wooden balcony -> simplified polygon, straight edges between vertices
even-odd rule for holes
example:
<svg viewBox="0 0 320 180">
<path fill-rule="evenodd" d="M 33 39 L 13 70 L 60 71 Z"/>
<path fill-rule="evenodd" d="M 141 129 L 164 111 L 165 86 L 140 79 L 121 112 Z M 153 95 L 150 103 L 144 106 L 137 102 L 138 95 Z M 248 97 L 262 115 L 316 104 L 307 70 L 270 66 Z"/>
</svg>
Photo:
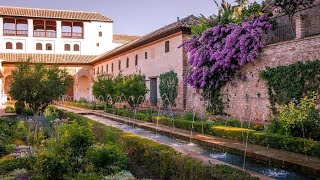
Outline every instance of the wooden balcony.
<svg viewBox="0 0 320 180">
<path fill-rule="evenodd" d="M 69 32 L 62 32 L 62 38 L 68 38 L 79 39 L 83 39 L 83 33 Z"/>
<path fill-rule="evenodd" d="M 41 37 L 52 38 L 56 38 L 57 36 L 57 32 L 53 31 L 36 30 L 35 30 L 33 34 L 34 37 Z"/>
<path fill-rule="evenodd" d="M 16 36 L 27 37 L 28 35 L 28 30 L 18 30 L 4 29 L 3 32 L 4 36 Z"/>
</svg>

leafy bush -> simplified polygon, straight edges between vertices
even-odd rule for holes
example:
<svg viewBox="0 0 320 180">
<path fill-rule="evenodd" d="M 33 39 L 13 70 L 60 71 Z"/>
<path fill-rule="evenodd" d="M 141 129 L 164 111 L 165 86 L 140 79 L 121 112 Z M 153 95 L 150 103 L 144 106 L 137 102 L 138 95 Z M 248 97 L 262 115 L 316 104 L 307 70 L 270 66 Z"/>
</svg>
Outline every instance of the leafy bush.
<svg viewBox="0 0 320 180">
<path fill-rule="evenodd" d="M 126 156 L 120 147 L 114 144 L 102 144 L 100 145 L 95 145 L 88 149 L 87 156 L 88 160 L 94 164 L 94 166 L 98 172 L 102 171 L 106 171 L 108 173 L 107 174 L 119 172 L 124 169 L 126 168 L 127 160 Z"/>
<path fill-rule="evenodd" d="M 177 90 L 178 84 L 178 80 L 177 73 L 176 73 L 172 70 L 166 73 L 160 74 L 160 79 L 159 90 L 162 100 L 164 108 L 168 108 L 166 107 L 170 104 L 169 103 L 173 106 L 175 106 L 176 105 L 175 100 L 178 94 L 178 88 Z"/>
<path fill-rule="evenodd" d="M 6 113 L 15 113 L 15 108 L 11 105 L 7 106 L 6 105 L 5 112 Z"/>
<path fill-rule="evenodd" d="M 295 102 L 291 102 L 287 105 L 280 105 L 278 108 L 278 113 L 275 118 L 275 120 L 271 121 L 270 130 L 274 132 L 282 134 L 286 134 L 297 137 L 302 137 L 311 138 L 315 140 L 320 140 L 320 131 L 319 133 L 320 125 L 320 117 L 318 113 L 315 108 L 317 104 L 317 94 L 312 94 L 311 96 L 307 96 L 301 99 L 299 104 L 296 105 Z"/>
<path fill-rule="evenodd" d="M 25 107 L 25 103 L 21 101 L 17 101 L 15 104 L 15 109 L 17 114 L 21 115 L 23 110 Z"/>
<path fill-rule="evenodd" d="M 16 169 L 31 169 L 31 167 L 35 160 L 34 157 L 26 157 L 24 158 L 10 159 L 0 160 L 0 174 L 5 174 L 15 170 Z"/>
</svg>

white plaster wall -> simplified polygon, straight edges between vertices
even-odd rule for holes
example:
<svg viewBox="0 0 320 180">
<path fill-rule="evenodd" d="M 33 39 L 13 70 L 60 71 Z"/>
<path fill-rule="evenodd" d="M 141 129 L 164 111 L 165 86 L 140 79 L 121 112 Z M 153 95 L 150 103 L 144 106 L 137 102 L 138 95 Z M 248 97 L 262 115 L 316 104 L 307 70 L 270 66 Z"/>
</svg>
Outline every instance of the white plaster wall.
<svg viewBox="0 0 320 180">
<path fill-rule="evenodd" d="M 89 55 L 99 55 L 114 48 L 119 45 L 112 43 L 113 31 L 113 22 L 84 22 L 84 39 L 61 38 L 61 21 L 57 21 L 57 38 L 51 38 L 33 37 L 33 25 L 32 19 L 28 19 L 29 36 L 27 37 L 3 36 L 3 18 L 0 18 L 0 53 L 36 53 L 59 54 L 66 54 Z M 13 50 L 7 50 L 5 46 L 5 42 L 10 42 L 14 43 L 19 42 L 23 42 L 24 46 L 23 50 L 16 50 L 14 45 Z M 45 43 L 51 43 L 53 48 L 52 51 L 45 50 Z M 64 44 L 71 44 L 71 51 L 64 51 Z M 39 42 L 43 44 L 43 50 L 36 50 L 36 43 L 40 43 Z M 73 51 L 73 47 L 74 43 L 80 45 L 80 51 Z M 103 37 L 99 37 L 99 30 L 103 33 Z M 97 47 L 96 43 L 99 43 L 99 47 Z"/>
<path fill-rule="evenodd" d="M 158 89 L 158 103 L 160 99 L 159 85 L 160 81 L 159 78 L 160 74 L 173 70 L 178 74 L 179 81 L 178 86 L 179 91 L 182 90 L 183 84 L 183 80 L 182 76 L 183 70 L 183 55 L 182 48 L 177 47 L 181 45 L 183 37 L 181 33 L 165 39 L 159 39 L 156 43 L 150 44 L 130 52 L 123 54 L 120 56 L 101 63 L 95 65 L 94 69 L 96 73 L 99 67 L 100 73 L 103 65 L 104 73 L 106 73 L 106 69 L 107 63 L 109 68 L 108 73 L 110 74 L 116 75 L 120 73 L 120 71 L 125 75 L 140 72 L 146 76 L 148 90 L 150 87 L 150 83 L 149 79 L 153 77 L 157 77 Z M 181 91 L 176 100 L 177 108 L 183 109 L 183 96 Z M 170 42 L 170 52 L 165 53 L 165 44 L 166 40 Z M 138 56 L 138 66 L 135 66 L 135 57 L 136 53 Z M 129 68 L 126 67 L 126 61 L 129 56 Z M 112 62 L 114 65 L 114 70 L 111 74 L 111 67 Z M 118 63 L 121 59 L 121 71 L 118 67 Z M 145 60 L 145 52 L 149 53 L 148 54 L 148 58 Z M 147 99 L 148 101 L 151 95 L 147 94 Z M 94 74 L 97 76 L 97 73 Z"/>
</svg>

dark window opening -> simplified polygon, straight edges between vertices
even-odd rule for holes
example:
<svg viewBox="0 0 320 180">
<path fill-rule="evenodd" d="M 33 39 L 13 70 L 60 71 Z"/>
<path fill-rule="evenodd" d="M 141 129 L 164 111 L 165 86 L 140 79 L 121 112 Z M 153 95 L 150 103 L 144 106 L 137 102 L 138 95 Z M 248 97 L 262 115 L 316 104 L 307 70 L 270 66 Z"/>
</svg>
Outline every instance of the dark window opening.
<svg viewBox="0 0 320 180">
<path fill-rule="evenodd" d="M 165 53 L 168 53 L 170 50 L 170 45 L 169 41 L 166 41 L 165 44 Z"/>
<path fill-rule="evenodd" d="M 99 37 L 102 37 L 103 34 L 100 30 L 99 35 Z"/>
<path fill-rule="evenodd" d="M 6 45 L 6 49 L 13 49 L 13 44 L 11 42 L 7 42 Z"/>
<path fill-rule="evenodd" d="M 138 64 L 138 55 L 136 55 L 135 58 L 135 66 L 139 65 Z"/>
<path fill-rule="evenodd" d="M 119 65 L 118 63 L 119 69 L 120 71 L 121 69 L 121 60 L 119 60 Z"/>
<path fill-rule="evenodd" d="M 145 52 L 145 59 L 148 59 L 148 54 L 149 53 Z"/>
<path fill-rule="evenodd" d="M 74 51 L 80 51 L 80 46 L 77 44 L 75 44 L 74 47 Z"/>
<path fill-rule="evenodd" d="M 43 48 L 41 43 L 37 43 L 36 46 L 36 50 L 42 50 Z"/>
<path fill-rule="evenodd" d="M 19 43 L 16 43 L 16 49 L 21 50 L 23 49 L 23 44 L 21 42 L 17 42 Z"/>
<path fill-rule="evenodd" d="M 70 44 L 65 44 L 64 48 L 66 52 L 67 51 L 71 51 L 69 50 L 71 49 Z"/>
<path fill-rule="evenodd" d="M 126 65 L 127 68 L 129 68 L 129 58 L 127 58 Z"/>
<path fill-rule="evenodd" d="M 48 43 L 46 45 L 46 50 L 51 51 L 52 49 L 52 44 Z"/>
</svg>

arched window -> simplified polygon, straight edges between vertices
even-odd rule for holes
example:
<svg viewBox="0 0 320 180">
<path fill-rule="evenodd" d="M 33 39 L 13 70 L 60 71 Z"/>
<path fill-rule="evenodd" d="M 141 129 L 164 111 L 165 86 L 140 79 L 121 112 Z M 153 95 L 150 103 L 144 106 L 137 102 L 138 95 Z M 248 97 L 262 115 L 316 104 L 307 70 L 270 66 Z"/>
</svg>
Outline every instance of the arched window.
<svg viewBox="0 0 320 180">
<path fill-rule="evenodd" d="M 65 44 L 64 47 L 65 52 L 66 51 L 70 51 L 71 47 L 70 44 Z"/>
<path fill-rule="evenodd" d="M 119 60 L 119 62 L 118 67 L 120 71 L 121 69 L 121 60 Z"/>
<path fill-rule="evenodd" d="M 10 42 L 6 42 L 6 49 L 13 49 L 13 44 Z"/>
<path fill-rule="evenodd" d="M 135 66 L 139 65 L 138 64 L 138 55 L 136 55 L 135 58 Z"/>
<path fill-rule="evenodd" d="M 23 44 L 21 42 L 17 42 L 19 43 L 16 43 L 16 49 L 18 50 L 22 50 L 23 48 Z"/>
<path fill-rule="evenodd" d="M 52 49 L 52 44 L 48 43 L 46 45 L 46 50 L 51 51 Z"/>
<path fill-rule="evenodd" d="M 41 43 L 37 43 L 36 46 L 36 50 L 42 50 L 43 48 L 42 49 L 42 44 Z"/>
<path fill-rule="evenodd" d="M 76 51 L 80 51 L 80 46 L 77 44 L 75 44 L 73 50 Z"/>
<path fill-rule="evenodd" d="M 110 72 L 109 71 L 109 68 L 107 63 L 106 68 L 106 73 Z"/>
</svg>

